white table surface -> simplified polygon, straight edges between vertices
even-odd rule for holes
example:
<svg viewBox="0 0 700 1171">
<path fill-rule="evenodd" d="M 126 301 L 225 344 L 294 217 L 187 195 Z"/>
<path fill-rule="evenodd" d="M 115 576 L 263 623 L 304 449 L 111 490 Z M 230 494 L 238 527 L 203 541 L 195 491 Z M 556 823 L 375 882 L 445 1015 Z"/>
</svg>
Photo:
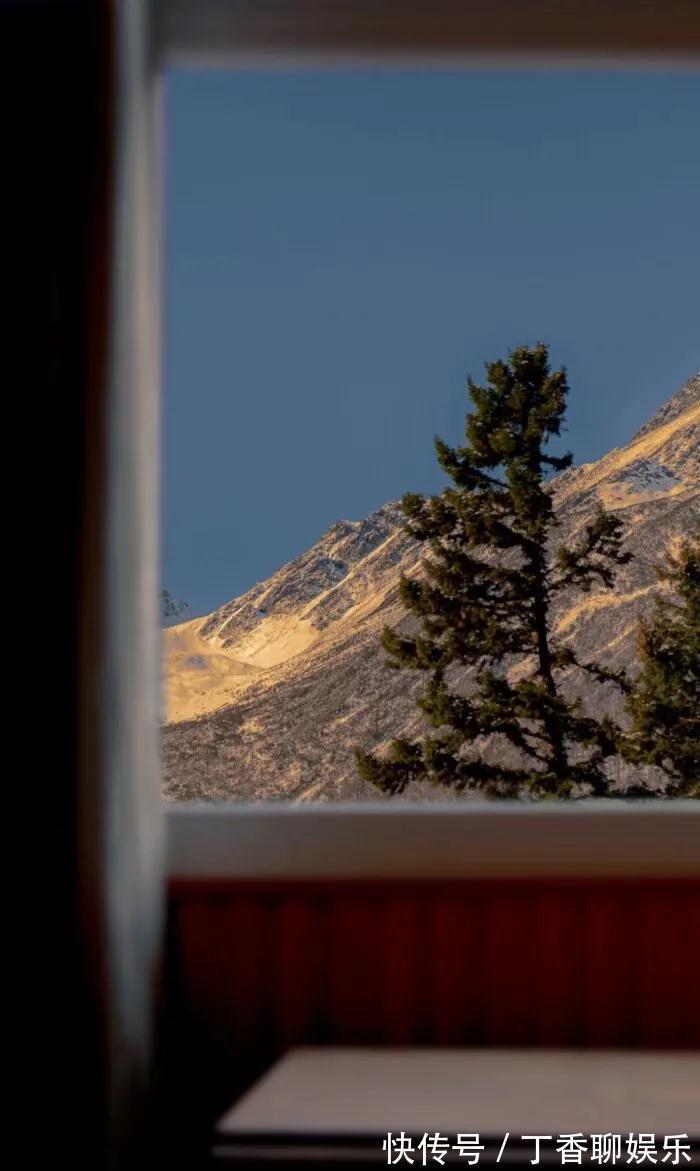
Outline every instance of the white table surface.
<svg viewBox="0 0 700 1171">
<path fill-rule="evenodd" d="M 377 1135 L 404 1130 L 413 1134 L 426 1132 L 530 1135 L 535 1134 L 653 1132 L 657 1135 L 683 1133 L 700 1134 L 700 1054 L 623 1051 L 342 1048 L 302 1048 L 287 1053 L 219 1122 L 218 1134 L 232 1138 L 248 1134 L 316 1137 Z"/>
</svg>

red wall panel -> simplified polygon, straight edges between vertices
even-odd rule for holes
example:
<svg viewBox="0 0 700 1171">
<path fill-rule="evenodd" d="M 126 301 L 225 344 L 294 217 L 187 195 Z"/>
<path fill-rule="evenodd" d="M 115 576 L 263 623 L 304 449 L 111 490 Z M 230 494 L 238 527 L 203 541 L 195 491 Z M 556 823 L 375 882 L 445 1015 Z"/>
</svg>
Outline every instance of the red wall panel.
<svg viewBox="0 0 700 1171">
<path fill-rule="evenodd" d="M 697 974 L 700 969 L 700 880 L 690 879 L 560 879 L 460 880 L 174 881 L 171 886 L 168 970 L 168 1008 L 171 1091 L 184 1096 L 190 1113 L 196 1100 L 208 1119 L 285 1048 L 299 1044 L 403 1044 L 700 1047 Z"/>
</svg>

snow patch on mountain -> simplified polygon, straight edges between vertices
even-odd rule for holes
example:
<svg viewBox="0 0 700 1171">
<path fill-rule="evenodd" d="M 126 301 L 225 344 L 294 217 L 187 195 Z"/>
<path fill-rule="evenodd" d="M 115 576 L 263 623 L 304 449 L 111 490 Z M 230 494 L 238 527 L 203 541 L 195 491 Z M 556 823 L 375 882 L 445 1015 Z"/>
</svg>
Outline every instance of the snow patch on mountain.
<svg viewBox="0 0 700 1171">
<path fill-rule="evenodd" d="M 631 489 L 638 491 L 665 491 L 681 483 L 680 479 L 667 468 L 653 460 L 641 459 L 629 464 L 612 482 L 628 484 Z"/>
<path fill-rule="evenodd" d="M 683 487 L 683 480 L 667 467 L 652 459 L 643 458 L 634 461 L 621 469 L 617 475 L 612 475 L 599 489 L 599 494 L 605 506 L 610 509 L 620 508 L 633 503 L 656 500 L 660 495 L 667 494 Z"/>
</svg>

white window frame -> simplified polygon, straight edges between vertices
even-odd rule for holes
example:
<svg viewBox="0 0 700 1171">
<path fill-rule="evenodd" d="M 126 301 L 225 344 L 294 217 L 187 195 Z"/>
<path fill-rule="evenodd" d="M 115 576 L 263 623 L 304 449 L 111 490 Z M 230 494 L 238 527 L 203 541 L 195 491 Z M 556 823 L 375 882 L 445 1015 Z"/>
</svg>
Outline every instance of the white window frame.
<svg viewBox="0 0 700 1171">
<path fill-rule="evenodd" d="M 669 877 L 700 874 L 700 802 L 589 801 L 572 804 L 469 801 L 419 804 L 396 800 L 361 803 L 240 805 L 234 803 L 166 806 L 168 876 L 187 879 L 415 877 L 612 876 Z M 169 65 L 217 66 L 223 64 L 358 60 L 387 63 L 393 59 L 454 64 L 508 58 L 677 63 L 697 66 L 700 61 L 700 12 L 694 0 L 616 0 L 586 0 L 564 4 L 556 0 L 410 0 L 400 5 L 384 0 L 150 0 L 152 92 L 156 93 L 159 74 Z M 152 438 L 160 374 L 148 336 L 160 336 L 160 288 L 150 283 L 159 266 L 146 267 L 132 255 L 133 302 L 141 307 L 141 318 L 121 344 L 131 376 L 130 409 L 140 413 Z M 142 172 L 132 192 L 159 239 L 159 158 L 147 170 L 151 189 L 144 194 Z M 147 96 L 134 113 L 136 138 L 153 142 L 160 140 L 159 103 Z M 140 494 L 146 534 L 154 532 L 158 495 L 151 476 Z M 145 589 L 152 589 L 157 553 L 141 542 L 141 553 L 153 559 L 142 574 Z M 134 687 L 153 685 L 134 662 Z M 133 463 L 125 459 L 120 475 L 133 475 Z M 143 443 L 134 456 L 143 473 Z M 139 127 L 138 120 L 156 120 L 154 124 Z"/>
</svg>

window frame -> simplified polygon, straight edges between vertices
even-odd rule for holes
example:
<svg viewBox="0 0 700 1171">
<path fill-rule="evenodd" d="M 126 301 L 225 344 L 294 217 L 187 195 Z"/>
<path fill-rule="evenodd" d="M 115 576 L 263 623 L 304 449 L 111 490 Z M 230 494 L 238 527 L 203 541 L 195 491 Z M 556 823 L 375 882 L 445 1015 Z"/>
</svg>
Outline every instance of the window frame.
<svg viewBox="0 0 700 1171">
<path fill-rule="evenodd" d="M 418 804 L 398 800 L 356 803 L 247 805 L 232 803 L 165 805 L 167 873 L 171 878 L 360 877 L 636 876 L 700 875 L 700 802 L 587 801 L 574 804 L 464 801 Z M 315 0 L 260 4 L 250 0 L 150 0 L 152 88 L 168 66 L 212 67 L 242 64 L 376 63 L 471 64 L 500 61 L 621 63 L 699 66 L 700 58 L 700 9 L 694 0 L 653 0 L 641 6 L 636 0 L 583 0 L 566 6 L 551 0 L 414 1 L 401 6 L 401 22 L 391 0 L 347 0 L 347 4 Z M 122 345 L 136 384 L 146 391 L 140 411 L 152 436 L 152 414 L 160 376 L 147 335 L 149 326 L 160 336 L 162 271 L 152 286 L 144 266 L 134 266 L 134 302 L 145 307 L 145 322 Z M 148 210 L 156 240 L 160 239 L 160 157 L 149 168 L 150 190 L 133 192 Z M 140 116 L 156 122 L 142 131 L 151 142 L 162 141 L 160 102 L 144 102 Z M 154 528 L 158 497 L 148 485 L 141 499 L 147 527 Z M 141 442 L 132 462 L 124 461 L 121 477 L 141 471 L 147 455 Z M 134 685 L 148 692 L 153 682 L 134 664 Z M 151 586 L 155 568 L 155 554 L 141 578 Z"/>
</svg>

